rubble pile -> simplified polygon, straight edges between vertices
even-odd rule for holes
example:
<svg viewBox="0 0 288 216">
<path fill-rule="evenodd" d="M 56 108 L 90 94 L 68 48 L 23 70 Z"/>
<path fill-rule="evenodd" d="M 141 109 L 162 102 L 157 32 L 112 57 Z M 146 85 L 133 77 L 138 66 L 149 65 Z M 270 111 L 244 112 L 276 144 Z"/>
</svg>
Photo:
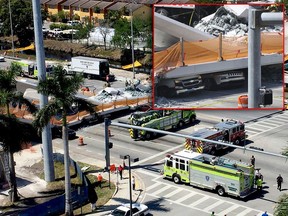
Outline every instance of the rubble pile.
<svg viewBox="0 0 288 216">
<path fill-rule="evenodd" d="M 210 34 L 215 36 L 219 36 L 220 32 L 221 33 L 226 36 L 243 36 L 247 34 L 248 32 L 248 21 L 247 14 L 245 18 L 245 16 L 238 16 L 235 14 L 236 12 L 232 10 L 227 7 L 223 6 L 219 8 L 218 9 L 215 13 L 203 18 L 199 22 L 194 28 Z M 266 32 L 277 32 L 282 31 L 283 27 L 281 26 L 274 26 L 276 27 L 270 26 L 272 27 L 266 27 L 261 31 Z M 244 10 L 248 10 L 248 6 L 247 8 Z"/>
<path fill-rule="evenodd" d="M 126 84 L 126 88 L 117 88 L 107 87 L 99 92 L 96 96 L 89 97 L 89 101 L 93 103 L 108 103 L 119 100 L 129 99 L 146 97 L 151 95 L 151 83 L 143 82 L 142 82 L 138 80 L 133 81 L 135 82 L 131 82 Z"/>
</svg>

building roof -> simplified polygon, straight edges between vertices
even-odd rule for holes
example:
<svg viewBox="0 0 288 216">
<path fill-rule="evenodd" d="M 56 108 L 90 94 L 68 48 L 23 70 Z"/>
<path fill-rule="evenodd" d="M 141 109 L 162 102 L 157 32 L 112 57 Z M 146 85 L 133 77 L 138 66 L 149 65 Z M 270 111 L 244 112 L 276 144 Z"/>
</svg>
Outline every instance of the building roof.
<svg viewBox="0 0 288 216">
<path fill-rule="evenodd" d="M 46 4 L 49 5 L 57 5 L 62 2 L 64 1 L 62 0 L 50 0 L 48 3 L 46 0 Z"/>
<path fill-rule="evenodd" d="M 70 6 L 75 3 L 79 1 L 80 0 L 68 0 L 66 1 L 60 5 L 64 6 Z"/>
<path fill-rule="evenodd" d="M 44 4 L 50 1 L 51 0 L 40 0 L 40 3 L 43 4 Z"/>
<path fill-rule="evenodd" d="M 81 6 L 85 3 L 89 1 L 90 0 L 80 0 L 76 2 L 71 5 L 72 6 L 77 6 L 75 7 Z"/>
<path fill-rule="evenodd" d="M 171 3 L 175 0 L 162 0 L 161 2 L 157 2 L 162 4 L 163 3 Z"/>
<path fill-rule="evenodd" d="M 125 6 L 129 9 L 131 8 L 131 5 L 132 5 L 132 11 L 134 11 L 143 6 L 142 4 L 128 4 L 130 5 Z"/>
<path fill-rule="evenodd" d="M 120 10 L 124 7 L 128 5 L 128 3 L 120 2 L 118 2 L 107 8 L 109 10 L 116 10 L 114 11 Z"/>
<path fill-rule="evenodd" d="M 97 3 L 97 7 L 101 8 L 99 9 L 104 9 L 105 8 L 111 4 L 113 4 L 113 2 L 109 2 L 101 1 L 98 5 Z"/>
<path fill-rule="evenodd" d="M 95 6 L 101 2 L 102 1 L 95 1 L 91 0 L 87 2 L 80 6 L 83 8 L 91 8 Z"/>
<path fill-rule="evenodd" d="M 173 4 L 178 3 L 187 3 L 191 1 L 189 0 L 174 0 L 173 3 Z"/>
</svg>

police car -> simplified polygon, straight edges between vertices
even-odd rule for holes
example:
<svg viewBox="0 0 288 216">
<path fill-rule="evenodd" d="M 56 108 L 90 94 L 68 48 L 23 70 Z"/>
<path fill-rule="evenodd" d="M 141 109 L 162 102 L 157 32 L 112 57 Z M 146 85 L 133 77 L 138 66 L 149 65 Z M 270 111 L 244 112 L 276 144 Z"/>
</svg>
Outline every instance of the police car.
<svg viewBox="0 0 288 216">
<path fill-rule="evenodd" d="M 138 203 L 134 203 L 133 205 L 132 203 L 132 210 L 133 216 L 142 216 L 147 215 L 149 214 L 149 210 L 147 206 L 143 204 Z M 109 216 L 130 216 L 130 203 L 126 203 L 128 204 L 124 204 L 118 207 L 109 214 Z"/>
</svg>

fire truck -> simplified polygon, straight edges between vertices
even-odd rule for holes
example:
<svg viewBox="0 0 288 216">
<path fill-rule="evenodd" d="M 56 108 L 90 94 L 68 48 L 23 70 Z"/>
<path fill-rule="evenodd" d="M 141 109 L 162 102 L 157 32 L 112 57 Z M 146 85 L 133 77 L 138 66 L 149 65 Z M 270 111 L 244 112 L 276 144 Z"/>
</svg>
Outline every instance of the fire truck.
<svg viewBox="0 0 288 216">
<path fill-rule="evenodd" d="M 244 123 L 240 121 L 231 119 L 228 119 L 217 124 L 212 128 L 204 128 L 197 131 L 189 135 L 194 137 L 207 139 L 217 141 L 221 141 L 225 142 L 232 143 L 235 145 L 240 145 L 245 139 L 246 138 L 245 127 Z M 199 140 L 195 139 L 192 140 L 187 138 L 184 144 L 185 149 L 189 150 L 193 150 L 200 153 L 208 153 L 212 155 L 216 154 L 216 152 L 223 149 L 228 148 L 227 146 L 215 144 L 207 142 L 203 142 Z"/>
<path fill-rule="evenodd" d="M 150 111 L 150 115 L 146 115 L 148 114 L 146 112 L 140 115 L 132 117 L 131 120 L 130 124 L 137 126 L 156 129 L 161 130 L 167 130 L 171 129 L 182 128 L 185 124 L 194 122 L 196 118 L 196 114 L 194 110 L 160 110 L 156 114 L 154 110 L 154 113 Z M 148 140 L 157 135 L 157 133 L 149 132 L 145 130 L 140 130 L 132 129 L 133 128 L 129 129 L 131 138 L 135 139 L 139 138 Z M 136 119 L 140 119 L 142 121 L 140 121 Z"/>
<path fill-rule="evenodd" d="M 255 174 L 253 165 L 247 163 L 229 159 L 222 157 L 216 157 L 211 155 L 199 153 L 187 150 L 183 150 L 172 155 L 167 155 L 165 158 L 163 174 L 164 177 L 172 179 L 176 184 L 183 182 L 200 188 L 214 190 L 221 196 L 226 194 L 237 197 L 244 198 L 254 192 L 255 192 L 254 181 Z"/>
</svg>

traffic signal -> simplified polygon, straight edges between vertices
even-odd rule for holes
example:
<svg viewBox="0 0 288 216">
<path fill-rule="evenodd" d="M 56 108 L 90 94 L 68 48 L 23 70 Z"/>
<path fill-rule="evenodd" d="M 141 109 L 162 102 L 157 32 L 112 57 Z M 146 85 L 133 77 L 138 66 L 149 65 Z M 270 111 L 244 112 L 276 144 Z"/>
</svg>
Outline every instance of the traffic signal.
<svg viewBox="0 0 288 216">
<path fill-rule="evenodd" d="M 113 143 L 111 142 L 109 142 L 109 149 L 113 148 Z"/>
</svg>

